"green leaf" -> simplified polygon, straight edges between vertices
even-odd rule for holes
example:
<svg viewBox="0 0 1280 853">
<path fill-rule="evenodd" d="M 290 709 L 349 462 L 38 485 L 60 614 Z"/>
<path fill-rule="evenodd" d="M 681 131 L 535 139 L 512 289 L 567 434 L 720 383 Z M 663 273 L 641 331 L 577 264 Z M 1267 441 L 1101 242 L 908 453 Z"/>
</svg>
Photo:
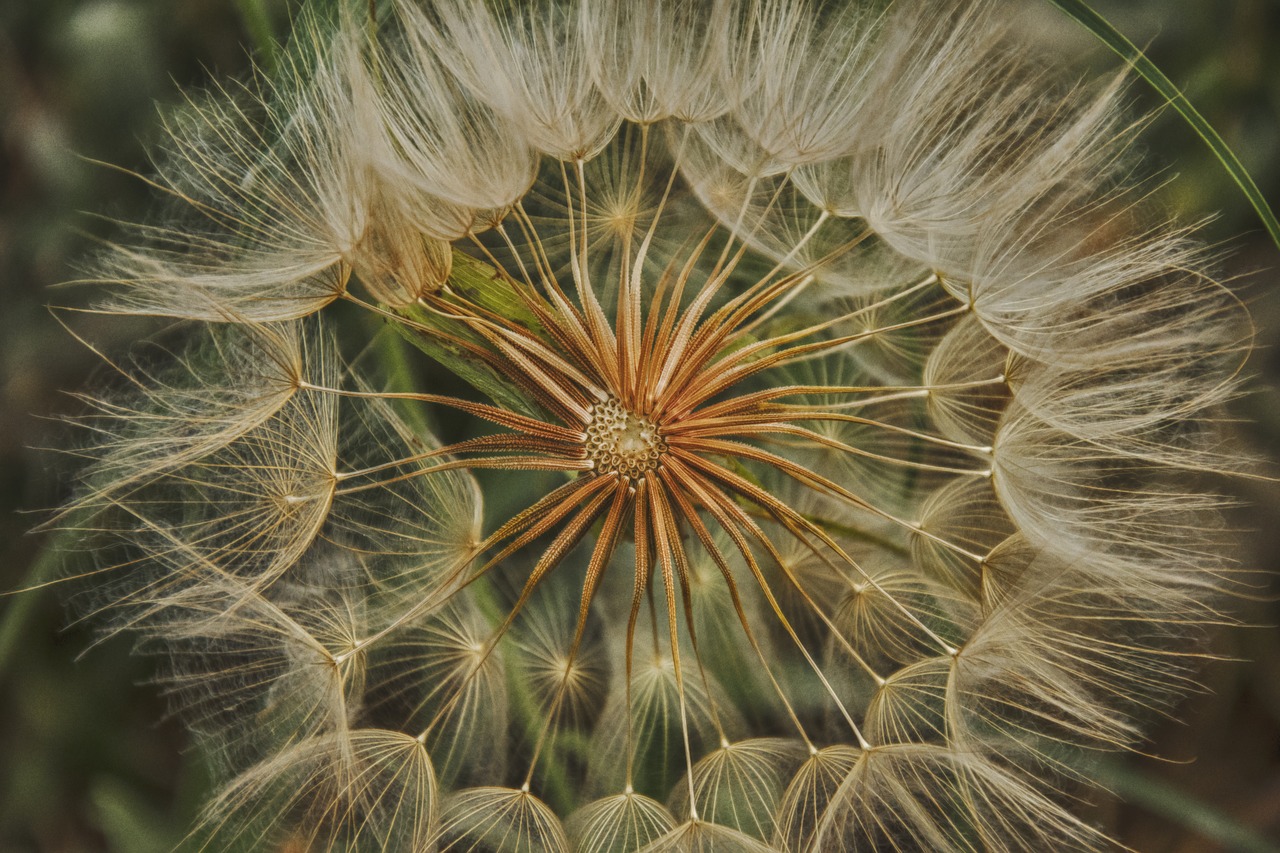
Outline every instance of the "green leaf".
<svg viewBox="0 0 1280 853">
<path fill-rule="evenodd" d="M 1250 175 L 1238 158 L 1221 137 L 1172 82 L 1140 49 L 1083 0 L 1049 0 L 1055 5 L 1090 31 L 1109 48 L 1119 55 L 1173 107 L 1202 139 L 1242 191 L 1262 221 L 1273 242 L 1280 248 L 1280 222 Z"/>
<path fill-rule="evenodd" d="M 436 330 L 486 349 L 490 346 L 477 334 L 460 322 L 453 321 L 416 304 L 393 310 L 420 328 L 402 324 L 393 324 L 403 337 L 431 358 L 480 391 L 496 404 L 509 410 L 536 417 L 546 416 L 519 388 L 466 348 L 431 334 L 430 330 Z M 462 253 L 454 251 L 448 287 L 463 302 L 476 305 L 515 322 L 536 335 L 542 326 L 510 284 L 491 267 Z M 456 297 L 446 296 L 449 301 Z"/>
</svg>

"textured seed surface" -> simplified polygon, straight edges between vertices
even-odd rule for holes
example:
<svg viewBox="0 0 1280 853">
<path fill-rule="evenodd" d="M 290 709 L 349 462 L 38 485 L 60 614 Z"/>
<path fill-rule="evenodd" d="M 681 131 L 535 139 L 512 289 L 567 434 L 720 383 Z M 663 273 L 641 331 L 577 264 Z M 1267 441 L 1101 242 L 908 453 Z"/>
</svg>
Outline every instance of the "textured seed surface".
<svg viewBox="0 0 1280 853">
<path fill-rule="evenodd" d="M 658 466 L 666 446 L 657 426 L 650 420 L 627 411 L 616 398 L 610 398 L 592 407 L 592 422 L 586 426 L 587 437 L 585 442 L 587 456 L 595 462 L 595 470 L 600 473 L 620 473 L 629 478 L 636 479 Z"/>
</svg>

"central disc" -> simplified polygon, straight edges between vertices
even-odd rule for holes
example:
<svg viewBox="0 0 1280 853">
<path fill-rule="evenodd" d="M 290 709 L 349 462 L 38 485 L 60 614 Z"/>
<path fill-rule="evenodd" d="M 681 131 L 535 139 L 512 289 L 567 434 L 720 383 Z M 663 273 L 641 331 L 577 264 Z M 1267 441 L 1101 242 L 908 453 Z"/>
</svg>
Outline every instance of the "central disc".
<svg viewBox="0 0 1280 853">
<path fill-rule="evenodd" d="M 642 478 L 644 473 L 657 467 L 666 448 L 666 444 L 655 424 L 650 420 L 627 411 L 617 399 L 611 397 L 592 408 L 592 420 L 586 427 L 585 451 L 588 457 L 594 461 L 598 473 L 619 473 L 631 479 Z"/>
</svg>

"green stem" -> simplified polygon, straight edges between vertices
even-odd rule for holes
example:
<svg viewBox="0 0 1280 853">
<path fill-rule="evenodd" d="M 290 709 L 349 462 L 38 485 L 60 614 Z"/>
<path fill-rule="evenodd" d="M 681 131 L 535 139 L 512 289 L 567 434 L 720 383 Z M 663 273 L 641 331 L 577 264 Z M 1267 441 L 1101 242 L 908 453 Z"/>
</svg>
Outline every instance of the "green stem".
<svg viewBox="0 0 1280 853">
<path fill-rule="evenodd" d="M 277 54 L 278 46 L 275 40 L 271 17 L 267 9 L 266 0 L 236 0 L 236 5 L 245 28 L 263 67 L 269 73 L 273 73 L 277 67 Z"/>
<path fill-rule="evenodd" d="M 1249 201 L 1275 244 L 1280 248 L 1280 222 L 1245 167 L 1223 139 L 1194 107 L 1171 80 L 1133 43 L 1083 0 L 1049 0 L 1056 6 L 1091 32 L 1109 48 L 1120 56 L 1170 104 L 1206 144 Z"/>
</svg>

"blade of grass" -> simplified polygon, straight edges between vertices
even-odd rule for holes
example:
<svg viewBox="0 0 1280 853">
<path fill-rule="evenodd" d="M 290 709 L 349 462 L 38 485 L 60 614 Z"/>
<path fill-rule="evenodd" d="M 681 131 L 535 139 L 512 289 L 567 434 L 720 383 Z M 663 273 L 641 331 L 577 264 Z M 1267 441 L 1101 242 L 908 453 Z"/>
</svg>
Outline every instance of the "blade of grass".
<svg viewBox="0 0 1280 853">
<path fill-rule="evenodd" d="M 266 0 L 236 0 L 236 6 L 248 35 L 262 66 L 267 72 L 272 73 L 276 70 L 278 45 L 274 37 L 272 21 L 266 5 Z"/>
<path fill-rule="evenodd" d="M 0 607 L 0 681 L 5 674 L 11 661 L 15 658 L 27 636 L 27 628 L 35 616 L 43 594 L 43 586 L 54 579 L 59 564 L 66 556 L 62 549 L 71 543 L 73 536 L 71 531 L 61 531 L 48 538 L 28 569 L 28 573 L 16 589 L 3 591 L 0 595 L 0 605 L 7 603 L 8 607 Z"/>
<path fill-rule="evenodd" d="M 1233 151 L 1169 78 L 1133 43 L 1083 0 L 1048 0 L 1091 32 L 1109 48 L 1120 56 L 1170 104 L 1206 144 L 1244 194 L 1257 213 L 1276 246 L 1280 249 L 1280 222 L 1250 175 Z"/>
<path fill-rule="evenodd" d="M 1122 799 L 1181 826 L 1236 853 L 1280 853 L 1280 845 L 1268 839 L 1250 827 L 1243 825 L 1231 816 L 1161 780 L 1126 766 L 1118 760 L 1107 758 L 1098 762 L 1093 769 L 1096 781 L 1110 790 Z"/>
<path fill-rule="evenodd" d="M 374 342 L 387 375 L 388 387 L 398 392 L 416 393 L 424 390 L 410 358 L 410 344 L 402 335 L 381 320 L 375 320 L 381 325 L 376 334 Z M 413 401 L 400 400 L 397 411 L 406 424 L 418 434 L 432 434 L 426 418 L 424 408 L 420 405 L 409 405 Z"/>
</svg>

